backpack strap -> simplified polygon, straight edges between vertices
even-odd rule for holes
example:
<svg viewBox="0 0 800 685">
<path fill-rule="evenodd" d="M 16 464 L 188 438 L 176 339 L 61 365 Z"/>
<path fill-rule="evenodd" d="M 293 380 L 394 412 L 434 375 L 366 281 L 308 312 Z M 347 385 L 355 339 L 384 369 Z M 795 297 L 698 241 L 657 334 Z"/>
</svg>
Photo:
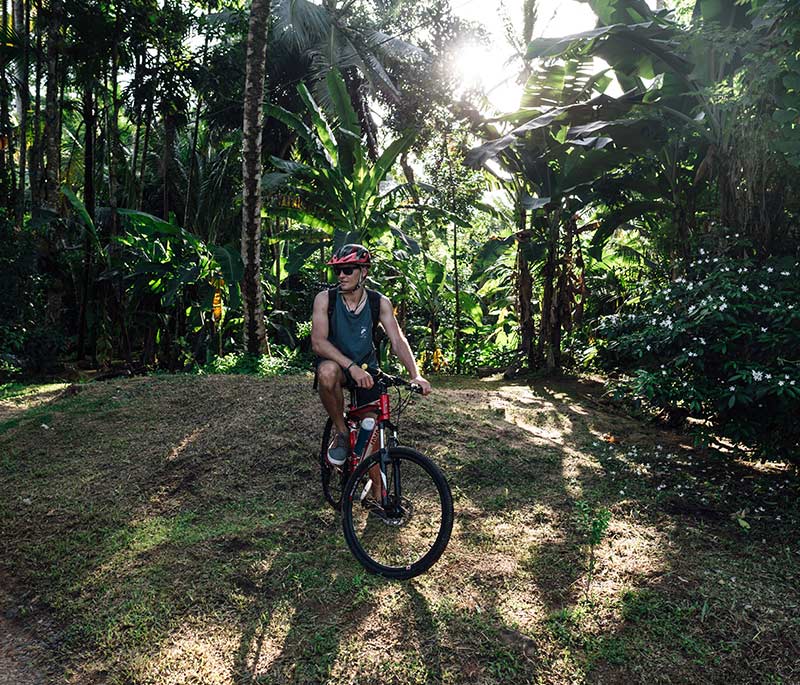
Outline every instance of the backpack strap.
<svg viewBox="0 0 800 685">
<path fill-rule="evenodd" d="M 329 339 L 334 331 L 334 318 L 338 288 L 336 287 L 328 288 L 328 303 L 327 310 L 329 329 Z"/>
<path fill-rule="evenodd" d="M 380 343 L 383 336 L 382 329 L 379 328 L 380 324 L 380 307 L 382 295 L 377 291 L 367 289 L 368 303 L 370 307 L 372 320 L 372 336 L 373 344 L 377 353 L 380 353 Z"/>
</svg>

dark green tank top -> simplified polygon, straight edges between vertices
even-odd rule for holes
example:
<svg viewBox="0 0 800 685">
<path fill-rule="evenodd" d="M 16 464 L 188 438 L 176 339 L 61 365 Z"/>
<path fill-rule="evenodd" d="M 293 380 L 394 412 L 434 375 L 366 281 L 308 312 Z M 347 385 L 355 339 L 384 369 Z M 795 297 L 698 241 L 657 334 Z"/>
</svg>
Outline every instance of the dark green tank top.
<svg viewBox="0 0 800 685">
<path fill-rule="evenodd" d="M 354 314 L 349 311 L 343 301 L 341 295 L 337 293 L 333 326 L 334 330 L 330 332 L 329 341 L 343 353 L 359 365 L 366 363 L 371 367 L 377 367 L 377 357 L 372 338 L 372 317 L 371 310 L 368 300 L 358 314 Z"/>
</svg>

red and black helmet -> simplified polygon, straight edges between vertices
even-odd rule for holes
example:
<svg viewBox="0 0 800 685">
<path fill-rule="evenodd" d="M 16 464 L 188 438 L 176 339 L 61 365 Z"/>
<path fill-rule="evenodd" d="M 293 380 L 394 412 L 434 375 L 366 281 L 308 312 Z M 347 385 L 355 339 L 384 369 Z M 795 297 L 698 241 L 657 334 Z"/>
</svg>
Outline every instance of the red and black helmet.
<svg viewBox="0 0 800 685">
<path fill-rule="evenodd" d="M 327 264 L 332 266 L 343 265 L 358 265 L 369 266 L 371 263 L 371 256 L 369 251 L 363 246 L 359 244 L 346 244 L 336 250 Z"/>
</svg>

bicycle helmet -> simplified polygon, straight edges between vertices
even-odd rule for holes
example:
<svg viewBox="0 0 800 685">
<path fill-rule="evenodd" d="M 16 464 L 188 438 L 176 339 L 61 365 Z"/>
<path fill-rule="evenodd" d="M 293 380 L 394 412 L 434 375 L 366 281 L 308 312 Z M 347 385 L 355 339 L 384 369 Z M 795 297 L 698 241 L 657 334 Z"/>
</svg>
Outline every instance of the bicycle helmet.
<svg viewBox="0 0 800 685">
<path fill-rule="evenodd" d="M 335 251 L 331 258 L 326 264 L 331 266 L 348 265 L 370 266 L 371 262 L 371 256 L 369 251 L 363 246 L 359 244 L 346 244 Z"/>
</svg>

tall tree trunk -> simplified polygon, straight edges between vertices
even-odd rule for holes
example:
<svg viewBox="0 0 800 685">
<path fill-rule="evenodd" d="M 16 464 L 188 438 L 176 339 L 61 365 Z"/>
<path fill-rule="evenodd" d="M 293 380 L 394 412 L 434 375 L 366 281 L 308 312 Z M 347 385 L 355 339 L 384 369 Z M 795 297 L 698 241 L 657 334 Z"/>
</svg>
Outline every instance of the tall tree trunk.
<svg viewBox="0 0 800 685">
<path fill-rule="evenodd" d="M 519 356 L 504 372 L 504 378 L 511 379 L 518 374 L 523 364 L 527 363 L 529 370 L 533 370 L 536 366 L 535 329 L 533 318 L 533 285 L 530 264 L 526 254 L 526 247 L 530 240 L 533 231 L 526 228 L 527 212 L 521 204 L 521 193 L 515 199 L 515 214 L 517 226 L 516 238 L 517 242 L 517 253 L 515 263 L 515 297 L 516 311 L 519 324 L 520 338 Z M 531 225 L 535 216 L 531 214 Z"/>
<path fill-rule="evenodd" d="M 177 119 L 171 102 L 166 102 L 162 105 L 164 108 L 163 123 L 164 127 L 164 144 L 162 156 L 162 216 L 165 221 L 169 221 L 169 213 L 173 210 L 172 203 L 172 196 L 171 187 L 173 182 L 172 173 L 175 144 L 177 132 Z"/>
<path fill-rule="evenodd" d="M 359 121 L 360 127 L 366 143 L 368 158 L 374 163 L 379 158 L 376 127 L 369 110 L 364 82 L 357 69 L 351 67 L 345 70 L 344 76 L 351 103 Z"/>
<path fill-rule="evenodd" d="M 42 146 L 41 135 L 41 90 L 42 68 L 42 8 L 42 0 L 36 0 L 36 21 L 37 25 L 36 36 L 36 48 L 35 53 L 36 57 L 35 72 L 35 93 L 33 113 L 33 135 L 29 167 L 31 202 L 31 207 L 39 207 L 41 203 Z"/>
<path fill-rule="evenodd" d="M 135 206 L 135 198 L 138 197 L 136 190 L 137 166 L 140 142 L 143 111 L 141 100 L 136 96 L 134 97 L 132 119 L 135 123 L 135 129 L 130 169 L 130 184 L 126 194 L 126 204 L 129 208 Z M 135 82 L 139 82 L 141 78 L 141 70 L 142 60 L 141 55 L 137 53 L 135 56 L 134 77 Z"/>
<path fill-rule="evenodd" d="M 154 96 L 153 89 L 150 88 L 145 106 L 145 130 L 140 168 L 137 207 L 140 211 L 143 207 L 146 164 L 149 145 L 149 139 L 152 125 Z M 158 72 L 160 65 L 160 45 L 155 55 L 155 71 Z M 146 54 L 143 58 L 146 60 Z"/>
<path fill-rule="evenodd" d="M 13 162 L 9 108 L 9 102 L 11 98 L 11 90 L 6 70 L 6 56 L 0 52 L 0 203 L 7 208 L 11 207 L 15 189 L 12 184 L 11 169 Z M 0 19 L 4 35 L 8 24 L 8 6 L 6 0 L 2 0 L 2 8 L 0 12 Z"/>
<path fill-rule="evenodd" d="M 145 129 L 140 167 L 139 177 L 138 196 L 136 204 L 137 209 L 141 211 L 143 206 L 146 164 L 152 121 L 152 101 L 147 102 L 145 114 Z"/>
<path fill-rule="evenodd" d="M 245 345 L 248 353 L 259 354 L 265 349 L 266 341 L 263 307 L 263 291 L 261 287 L 261 261 L 260 256 L 261 234 L 261 171 L 262 117 L 267 51 L 267 32 L 270 9 L 270 0 L 253 0 L 250 16 L 246 58 L 246 77 L 244 99 L 243 132 L 243 212 L 241 250 L 244 269 L 242 288 L 244 303 L 244 325 Z"/>
<path fill-rule="evenodd" d="M 29 49 L 30 5 L 28 0 L 15 0 L 14 5 L 15 11 L 16 29 L 23 42 L 23 54 L 18 76 L 20 84 L 19 91 L 19 113 L 18 111 L 20 148 L 19 161 L 19 185 L 17 194 L 16 217 L 17 225 L 21 226 L 24 214 L 28 147 L 27 142 L 28 120 L 28 111 L 30 98 L 29 85 Z"/>
<path fill-rule="evenodd" d="M 455 311 L 454 334 L 454 344 L 455 374 L 461 374 L 461 357 L 460 353 L 461 343 L 461 337 L 460 322 L 461 314 L 460 291 L 458 257 L 458 225 L 453 221 L 453 249 L 454 271 Z"/>
<path fill-rule="evenodd" d="M 543 272 L 543 291 L 540 334 L 538 342 L 538 355 L 544 362 L 545 369 L 549 374 L 557 368 L 556 353 L 553 349 L 553 329 L 556 324 L 555 299 L 555 284 L 556 266 L 558 257 L 559 219 L 558 212 L 550 214 L 547 247 L 547 256 Z"/>
<path fill-rule="evenodd" d="M 92 83 L 90 75 L 84 87 L 82 108 L 85 130 L 84 159 L 84 204 L 88 214 L 94 223 L 95 216 L 94 161 L 94 150 L 96 123 Z M 87 231 L 84 240 L 84 268 L 82 276 L 82 286 L 78 325 L 77 360 L 83 360 L 85 356 L 87 315 L 90 297 L 93 244 Z"/>
<path fill-rule="evenodd" d="M 45 98 L 45 131 L 44 135 L 46 160 L 45 169 L 45 179 L 42 202 L 51 208 L 56 207 L 60 170 L 60 111 L 58 99 L 59 95 L 59 66 L 60 32 L 62 21 L 63 8 L 61 0 L 51 0 L 48 21 L 46 57 L 47 82 Z"/>
<path fill-rule="evenodd" d="M 520 325 L 521 345 L 523 356 L 527 363 L 529 370 L 533 370 L 536 366 L 535 343 L 535 328 L 533 316 L 533 284 L 530 264 L 526 254 L 526 246 L 530 241 L 530 232 L 526 232 L 527 215 L 526 210 L 520 206 L 519 211 L 519 225 L 522 231 L 518 240 L 517 271 L 517 288 L 518 316 Z M 533 220 L 533 213 L 530 219 Z"/>
<path fill-rule="evenodd" d="M 119 218 L 117 213 L 118 199 L 118 174 L 120 166 L 119 115 L 118 80 L 119 58 L 119 46 L 118 39 L 121 28 L 121 9 L 116 5 L 115 10 L 117 14 L 112 47 L 111 64 L 111 86 L 110 90 L 111 98 L 111 107 L 108 131 L 109 159 L 109 201 L 111 224 L 111 235 L 116 236 L 119 231 Z M 111 242 L 108 247 L 113 250 L 115 244 Z"/>
<path fill-rule="evenodd" d="M 192 230 L 194 222 L 190 220 L 189 208 L 190 206 L 197 144 L 202 105 L 202 94 L 198 92 L 197 104 L 194 121 L 189 159 L 189 166 L 184 213 L 183 225 L 186 229 Z M 208 25 L 206 28 L 201 63 L 201 68 L 205 70 L 207 58 L 207 53 L 209 42 L 209 35 Z M 210 3 L 209 5 L 206 16 L 206 19 L 210 13 Z"/>
<path fill-rule="evenodd" d="M 458 375 L 461 371 L 460 344 L 461 340 L 460 321 L 461 311 L 458 254 L 458 231 L 457 224 L 453 221 L 453 272 L 455 295 L 454 347 L 455 371 Z M 448 169 L 449 189 L 449 205 L 448 209 L 452 212 L 456 211 L 455 184 L 453 169 L 453 162 L 449 150 L 449 137 L 446 132 L 443 139 L 443 157 L 446 161 Z"/>
</svg>

